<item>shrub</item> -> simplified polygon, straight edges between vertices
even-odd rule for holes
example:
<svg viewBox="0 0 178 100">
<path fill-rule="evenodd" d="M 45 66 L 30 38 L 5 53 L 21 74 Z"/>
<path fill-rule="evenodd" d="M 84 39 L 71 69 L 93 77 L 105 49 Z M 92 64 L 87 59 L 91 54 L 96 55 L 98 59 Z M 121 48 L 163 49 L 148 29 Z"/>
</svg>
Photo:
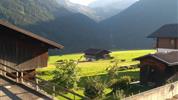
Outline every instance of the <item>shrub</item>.
<svg viewBox="0 0 178 100">
<path fill-rule="evenodd" d="M 56 69 L 57 70 L 53 71 L 54 76 L 52 82 L 54 82 L 54 83 L 66 88 L 73 88 L 75 84 L 78 79 L 77 78 L 77 73 L 79 70 L 77 69 L 77 65 L 76 61 L 72 60 L 66 60 L 62 61 L 62 63 L 56 63 Z"/>
<path fill-rule="evenodd" d="M 120 100 L 126 97 L 126 96 L 123 90 L 117 90 L 117 91 L 111 94 L 106 96 L 103 100 Z"/>
<path fill-rule="evenodd" d="M 111 80 L 110 87 L 111 88 L 113 89 L 113 92 L 115 92 L 119 89 L 127 89 L 129 85 L 129 84 L 131 81 L 131 77 L 129 76 L 124 76 L 119 79 L 114 79 L 112 82 Z"/>
<path fill-rule="evenodd" d="M 114 93 L 113 94 L 113 100 L 120 100 L 126 97 L 126 95 L 125 95 L 123 90 L 118 90 Z"/>
<path fill-rule="evenodd" d="M 131 85 L 127 91 L 126 90 L 127 94 L 134 94 L 138 93 L 142 91 L 144 91 L 144 88 L 146 91 L 146 88 L 142 86 L 134 84 L 132 85 Z"/>
<path fill-rule="evenodd" d="M 36 73 L 38 74 L 36 75 L 42 76 L 46 75 L 50 75 L 54 72 L 50 71 L 41 71 Z"/>
<path fill-rule="evenodd" d="M 109 79 L 113 79 L 117 77 L 118 71 L 118 63 L 117 62 L 112 66 L 110 66 L 106 69 L 107 73 Z"/>
<path fill-rule="evenodd" d="M 84 95 L 92 99 L 102 98 L 103 94 L 104 94 L 105 84 L 103 83 L 102 82 L 100 78 L 96 77 L 97 78 L 88 78 L 88 79 L 85 86 Z"/>
</svg>

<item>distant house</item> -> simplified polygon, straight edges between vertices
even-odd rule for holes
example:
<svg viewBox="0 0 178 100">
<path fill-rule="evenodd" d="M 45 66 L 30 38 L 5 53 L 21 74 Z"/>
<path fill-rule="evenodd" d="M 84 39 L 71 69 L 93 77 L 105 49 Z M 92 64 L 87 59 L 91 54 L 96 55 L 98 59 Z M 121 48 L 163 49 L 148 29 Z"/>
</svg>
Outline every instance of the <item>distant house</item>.
<svg viewBox="0 0 178 100">
<path fill-rule="evenodd" d="M 112 52 L 111 51 L 102 49 L 95 49 L 91 48 L 89 49 L 88 49 L 84 51 L 85 57 L 87 61 L 91 61 L 101 59 L 109 59 L 110 57 L 110 55 L 108 55 Z"/>
<path fill-rule="evenodd" d="M 31 77 L 33 77 L 34 74 L 35 76 L 35 72 L 36 68 L 40 68 L 45 67 L 47 66 L 48 56 L 48 50 L 51 49 L 62 49 L 63 47 L 63 46 L 57 43 L 42 37 L 30 32 L 15 26 L 5 21 L 0 20 L 0 63 L 0 69 L 3 69 L 9 71 L 7 72 L 12 72 L 14 71 L 10 69 L 12 68 L 18 70 L 20 75 L 23 72 L 27 72 L 32 75 Z"/>
<path fill-rule="evenodd" d="M 172 81 L 177 78 L 178 79 L 177 75 L 178 69 L 178 24 L 168 24 L 170 25 L 165 25 L 159 29 L 149 36 L 149 37 L 154 38 L 156 39 L 156 43 L 157 53 L 155 54 L 151 54 L 141 57 L 135 59 L 138 60 L 139 60 L 141 64 L 140 73 L 140 80 L 141 84 L 145 84 L 152 83 L 156 85 L 157 86 L 161 85 L 167 81 Z"/>
</svg>

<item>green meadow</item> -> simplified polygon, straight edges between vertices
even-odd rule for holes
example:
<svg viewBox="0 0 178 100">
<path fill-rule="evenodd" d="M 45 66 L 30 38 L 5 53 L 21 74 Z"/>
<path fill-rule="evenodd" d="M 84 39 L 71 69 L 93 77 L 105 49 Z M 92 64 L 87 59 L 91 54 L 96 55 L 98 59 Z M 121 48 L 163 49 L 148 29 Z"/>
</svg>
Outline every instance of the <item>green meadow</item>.
<svg viewBox="0 0 178 100">
<path fill-rule="evenodd" d="M 80 79 L 78 83 L 77 84 L 80 89 L 78 90 L 73 90 L 76 92 L 82 95 L 83 95 L 83 90 L 85 82 L 85 80 L 89 77 L 94 77 L 99 76 L 103 79 L 107 78 L 106 77 L 106 70 L 107 68 L 112 66 L 117 63 L 118 67 L 134 65 L 138 65 L 139 63 L 139 61 L 135 61 L 134 58 L 135 58 L 146 55 L 151 53 L 155 53 L 157 51 L 153 50 L 130 50 L 126 51 L 114 51 L 110 54 L 113 58 L 114 59 L 105 60 L 101 60 L 90 62 L 86 62 L 83 54 L 81 53 L 74 54 L 70 54 L 51 56 L 49 57 L 48 66 L 48 67 L 36 70 L 39 72 L 42 72 L 49 73 L 41 76 L 39 76 L 39 77 L 46 80 L 51 80 L 53 77 L 52 71 L 56 70 L 55 69 L 55 64 L 57 61 L 64 60 L 78 60 L 79 62 L 77 66 L 80 70 L 79 71 L 78 76 Z M 121 71 L 119 71 L 118 78 L 119 78 L 122 76 L 130 76 L 135 79 L 138 80 L 139 80 L 139 68 L 135 68 L 137 69 L 129 69 Z M 111 90 L 107 89 L 106 88 L 106 92 L 108 92 Z M 60 97 L 57 98 L 61 99 Z M 68 96 L 70 96 L 69 94 Z"/>
<path fill-rule="evenodd" d="M 80 61 L 78 65 L 78 67 L 80 70 L 79 75 L 82 76 L 91 76 L 105 73 L 106 69 L 107 68 L 111 66 L 117 62 L 118 64 L 118 66 L 126 66 L 138 64 L 140 63 L 138 61 L 134 61 L 133 59 L 138 57 L 143 56 L 147 54 L 153 53 L 156 51 L 154 50 L 130 50 L 128 51 L 113 51 L 111 54 L 111 55 L 113 58 L 114 59 L 106 60 L 101 60 L 90 62 L 84 62 L 85 60 L 83 56 L 84 55 L 80 53 L 76 54 L 70 54 L 55 56 L 50 56 L 49 59 L 48 63 L 48 67 L 40 69 L 37 70 L 40 71 L 50 71 L 55 70 L 55 65 L 56 61 L 63 60 L 79 60 L 80 58 Z M 124 62 L 120 61 L 122 60 L 126 60 Z"/>
</svg>

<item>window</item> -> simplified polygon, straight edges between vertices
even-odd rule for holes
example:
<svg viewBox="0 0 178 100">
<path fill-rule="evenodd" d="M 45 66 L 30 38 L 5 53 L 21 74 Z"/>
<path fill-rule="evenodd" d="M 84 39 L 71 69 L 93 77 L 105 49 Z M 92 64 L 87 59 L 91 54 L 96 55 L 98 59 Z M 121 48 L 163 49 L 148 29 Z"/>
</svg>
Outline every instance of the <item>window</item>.
<svg viewBox="0 0 178 100">
<path fill-rule="evenodd" d="M 171 39 L 170 42 L 171 45 L 175 45 L 175 40 L 173 39 Z"/>
</svg>

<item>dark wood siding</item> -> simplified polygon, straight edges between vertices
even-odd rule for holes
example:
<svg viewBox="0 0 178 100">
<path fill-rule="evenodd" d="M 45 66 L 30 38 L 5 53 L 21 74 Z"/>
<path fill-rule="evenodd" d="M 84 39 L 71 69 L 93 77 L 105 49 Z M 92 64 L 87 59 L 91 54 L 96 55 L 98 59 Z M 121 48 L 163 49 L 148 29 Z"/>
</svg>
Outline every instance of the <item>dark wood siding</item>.
<svg viewBox="0 0 178 100">
<path fill-rule="evenodd" d="M 166 76 L 165 70 L 167 66 L 167 65 L 164 64 L 157 60 L 153 58 L 146 58 L 141 60 L 140 76 L 140 81 L 143 85 L 144 84 L 148 82 L 154 82 L 159 85 L 159 84 L 164 83 Z M 151 70 L 155 70 L 154 74 L 153 72 L 152 74 Z"/>
<path fill-rule="evenodd" d="M 33 70 L 37 68 L 45 67 L 47 66 L 48 54 L 48 47 L 44 44 L 36 41 L 28 37 L 15 35 L 19 33 L 13 32 L 15 31 L 5 29 L 1 27 L 0 36 L 0 67 L 2 68 L 1 66 L 6 65 L 12 67 L 13 67 L 22 71 L 31 70 Z"/>
<path fill-rule="evenodd" d="M 178 39 L 170 38 L 158 38 L 158 42 L 157 40 L 158 44 L 157 42 L 157 48 L 161 48 L 172 49 L 178 49 Z"/>
<path fill-rule="evenodd" d="M 178 50 L 178 39 L 176 39 L 176 47 Z"/>
<path fill-rule="evenodd" d="M 32 69 L 39 68 L 47 66 L 48 52 L 48 50 L 43 48 L 41 48 L 37 46 L 28 45 L 22 42 L 17 42 L 17 49 L 18 47 L 17 54 L 18 52 L 17 57 L 18 61 L 17 63 L 17 67 L 20 69 L 27 70 Z"/>
</svg>

